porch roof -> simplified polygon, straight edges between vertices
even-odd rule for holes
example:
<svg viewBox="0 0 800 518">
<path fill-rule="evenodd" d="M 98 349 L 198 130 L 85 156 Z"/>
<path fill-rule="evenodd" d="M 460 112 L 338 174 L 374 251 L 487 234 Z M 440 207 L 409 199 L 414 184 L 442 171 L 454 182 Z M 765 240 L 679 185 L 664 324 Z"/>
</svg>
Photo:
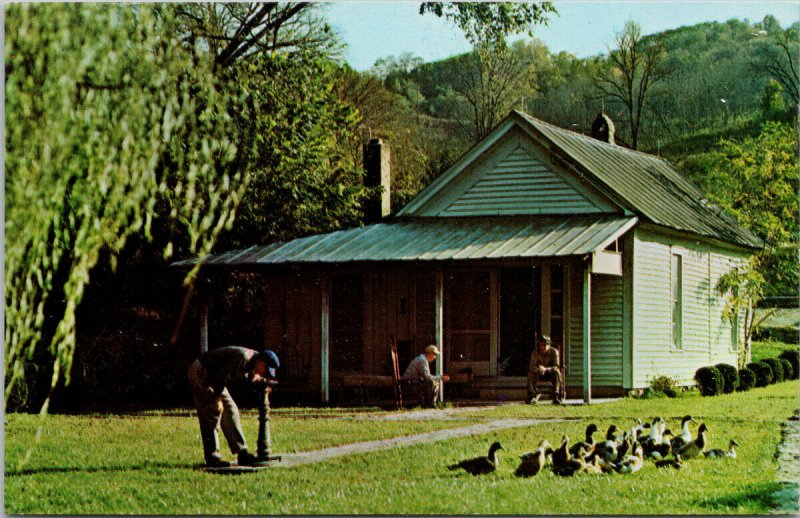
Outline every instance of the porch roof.
<svg viewBox="0 0 800 518">
<path fill-rule="evenodd" d="M 513 258 L 559 257 L 582 255 L 602 250 L 636 224 L 638 218 L 614 216 L 600 217 L 596 216 L 531 217 L 416 218 L 398 220 L 260 246 L 177 262 L 174 266 L 192 266 L 199 262 L 205 265 L 230 266 L 400 261 L 438 261 Z"/>
</svg>

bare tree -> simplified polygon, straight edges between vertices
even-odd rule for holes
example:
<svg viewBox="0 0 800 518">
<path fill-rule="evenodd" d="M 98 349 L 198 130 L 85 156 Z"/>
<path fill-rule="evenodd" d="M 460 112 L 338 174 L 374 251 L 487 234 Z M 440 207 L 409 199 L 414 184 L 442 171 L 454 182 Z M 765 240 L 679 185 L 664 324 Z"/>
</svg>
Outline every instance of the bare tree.
<svg viewBox="0 0 800 518">
<path fill-rule="evenodd" d="M 534 79 L 532 67 L 521 58 L 520 54 L 502 46 L 484 44 L 479 46 L 466 58 L 467 62 L 453 79 L 454 91 L 465 101 L 464 112 L 459 119 L 459 123 L 470 138 L 477 142 L 486 136 L 513 107 L 521 105 L 527 95 L 534 90 Z"/>
<path fill-rule="evenodd" d="M 798 39 L 798 25 L 789 28 L 778 32 L 770 35 L 762 44 L 759 54 L 760 60 L 751 64 L 757 70 L 766 71 L 768 75 L 779 83 L 796 106 L 800 100 L 800 93 L 798 89 L 800 82 L 797 59 L 799 46 Z"/>
<path fill-rule="evenodd" d="M 286 3 L 191 3 L 179 4 L 176 10 L 179 17 L 184 20 L 187 34 L 185 39 L 205 44 L 213 57 L 216 68 L 224 68 L 239 60 L 246 60 L 262 52 L 293 52 L 311 49 L 319 50 L 329 55 L 336 55 L 341 51 L 334 34 L 328 25 L 315 15 L 318 5 L 310 2 Z"/>
<path fill-rule="evenodd" d="M 631 134 L 631 147 L 637 150 L 638 136 L 642 121 L 643 108 L 652 86 L 666 77 L 668 72 L 663 63 L 666 56 L 666 49 L 660 41 L 644 39 L 639 25 L 632 21 L 627 21 L 623 30 L 616 37 L 617 48 L 609 52 L 608 62 L 610 66 L 598 75 L 595 84 L 603 95 L 619 101 L 625 107 Z"/>
</svg>

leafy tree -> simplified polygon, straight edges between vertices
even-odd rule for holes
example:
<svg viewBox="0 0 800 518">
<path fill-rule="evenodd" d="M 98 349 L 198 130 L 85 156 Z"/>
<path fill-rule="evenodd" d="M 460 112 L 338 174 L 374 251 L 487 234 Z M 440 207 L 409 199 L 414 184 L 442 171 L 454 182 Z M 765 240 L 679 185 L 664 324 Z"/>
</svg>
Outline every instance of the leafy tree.
<svg viewBox="0 0 800 518">
<path fill-rule="evenodd" d="M 5 345 L 6 401 L 30 372 L 34 358 L 50 373 L 50 394 L 62 380 L 68 384 L 76 342 L 76 311 L 102 254 L 108 254 L 112 262 L 132 237 L 150 237 L 153 219 L 160 213 L 171 221 L 191 254 L 207 254 L 224 228 L 231 224 L 246 184 L 246 172 L 232 167 L 240 150 L 234 144 L 236 130 L 228 110 L 234 106 L 242 115 L 257 111 L 243 91 L 232 99 L 221 100 L 216 79 L 199 55 L 203 51 L 176 41 L 177 27 L 167 8 L 145 5 L 133 9 L 109 4 L 16 4 L 6 9 L 6 181 Z M 172 254 L 174 240 L 167 240 L 163 256 Z M 46 413 L 49 395 L 41 410 Z"/>
<path fill-rule="evenodd" d="M 552 2 L 546 1 L 536 2 L 517 3 L 511 2 L 430 2 L 422 3 L 420 7 L 420 14 L 432 13 L 439 17 L 443 17 L 452 22 L 463 31 L 468 41 L 474 45 L 505 45 L 506 38 L 513 34 L 523 32 L 532 37 L 532 27 L 539 23 L 546 23 L 548 14 L 556 12 Z"/>
<path fill-rule="evenodd" d="M 609 68 L 601 75 L 597 77 L 597 86 L 603 94 L 621 103 L 624 108 L 631 135 L 631 148 L 637 149 L 640 129 L 643 117 L 643 109 L 652 86 L 663 80 L 668 71 L 663 65 L 666 50 L 662 42 L 654 38 L 647 39 L 643 38 L 639 25 L 629 20 L 616 38 L 617 48 L 609 53 Z"/>
</svg>

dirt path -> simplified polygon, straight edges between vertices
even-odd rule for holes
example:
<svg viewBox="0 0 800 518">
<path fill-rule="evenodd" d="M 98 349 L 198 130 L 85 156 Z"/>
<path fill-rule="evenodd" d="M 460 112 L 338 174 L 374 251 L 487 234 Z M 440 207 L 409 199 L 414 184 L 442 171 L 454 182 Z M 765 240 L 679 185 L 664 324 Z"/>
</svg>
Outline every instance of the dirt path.
<svg viewBox="0 0 800 518">
<path fill-rule="evenodd" d="M 796 514 L 800 509 L 800 494 L 797 487 L 800 482 L 800 410 L 791 418 L 782 424 L 782 439 L 777 449 L 778 469 L 777 478 L 784 486 L 781 490 L 773 494 L 776 508 L 773 512 L 777 514 Z"/>
<path fill-rule="evenodd" d="M 300 465 L 325 461 L 340 456 L 369 452 L 452 439 L 474 435 L 485 434 L 497 430 L 535 425 L 547 422 L 562 422 L 566 420 L 556 419 L 539 420 L 531 419 L 500 419 L 484 423 L 458 428 L 437 431 L 410 436 L 406 436 L 374 441 L 354 443 L 312 451 L 286 454 L 281 453 L 282 461 L 272 465 L 276 467 L 292 467 Z"/>
</svg>

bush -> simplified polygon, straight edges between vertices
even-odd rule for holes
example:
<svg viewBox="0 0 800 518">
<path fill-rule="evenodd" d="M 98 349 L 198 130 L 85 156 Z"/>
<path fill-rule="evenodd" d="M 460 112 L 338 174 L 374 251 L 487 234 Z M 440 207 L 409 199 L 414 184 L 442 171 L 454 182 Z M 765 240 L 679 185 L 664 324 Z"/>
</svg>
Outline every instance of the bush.
<svg viewBox="0 0 800 518">
<path fill-rule="evenodd" d="M 772 383 L 777 383 L 783 381 L 785 378 L 784 372 L 782 364 L 779 359 L 775 358 L 766 358 L 761 362 L 768 364 L 772 370 L 773 376 Z"/>
<path fill-rule="evenodd" d="M 781 364 L 783 368 L 784 376 L 784 380 L 794 379 L 794 368 L 792 364 L 788 359 L 784 358 L 778 358 L 778 360 Z"/>
<path fill-rule="evenodd" d="M 743 368 L 738 371 L 739 378 L 739 382 L 738 391 L 747 391 L 751 389 L 755 386 L 756 382 L 756 375 L 754 371 L 748 368 Z"/>
<path fill-rule="evenodd" d="M 721 372 L 724 381 L 723 392 L 726 393 L 731 393 L 735 391 L 740 383 L 738 369 L 730 364 L 720 363 L 714 366 Z"/>
<path fill-rule="evenodd" d="M 707 367 L 702 367 L 696 371 L 694 378 L 700 388 L 700 391 L 703 396 L 714 396 L 722 393 L 724 386 L 724 380 L 719 370 L 713 366 L 709 366 Z"/>
<path fill-rule="evenodd" d="M 751 370 L 752 370 L 756 377 L 755 387 L 763 387 L 769 385 L 772 381 L 773 377 L 771 368 L 768 364 L 761 362 L 750 362 L 746 367 Z"/>
<path fill-rule="evenodd" d="M 673 398 L 677 396 L 676 385 L 677 385 L 676 381 L 664 375 L 653 378 L 650 382 L 648 388 L 656 394 L 653 395 L 662 394 L 670 398 Z"/>
<path fill-rule="evenodd" d="M 786 359 L 792 366 L 792 375 L 790 379 L 798 379 L 800 372 L 800 351 L 796 349 L 794 350 L 786 350 L 782 352 L 779 356 L 779 358 Z"/>
</svg>

